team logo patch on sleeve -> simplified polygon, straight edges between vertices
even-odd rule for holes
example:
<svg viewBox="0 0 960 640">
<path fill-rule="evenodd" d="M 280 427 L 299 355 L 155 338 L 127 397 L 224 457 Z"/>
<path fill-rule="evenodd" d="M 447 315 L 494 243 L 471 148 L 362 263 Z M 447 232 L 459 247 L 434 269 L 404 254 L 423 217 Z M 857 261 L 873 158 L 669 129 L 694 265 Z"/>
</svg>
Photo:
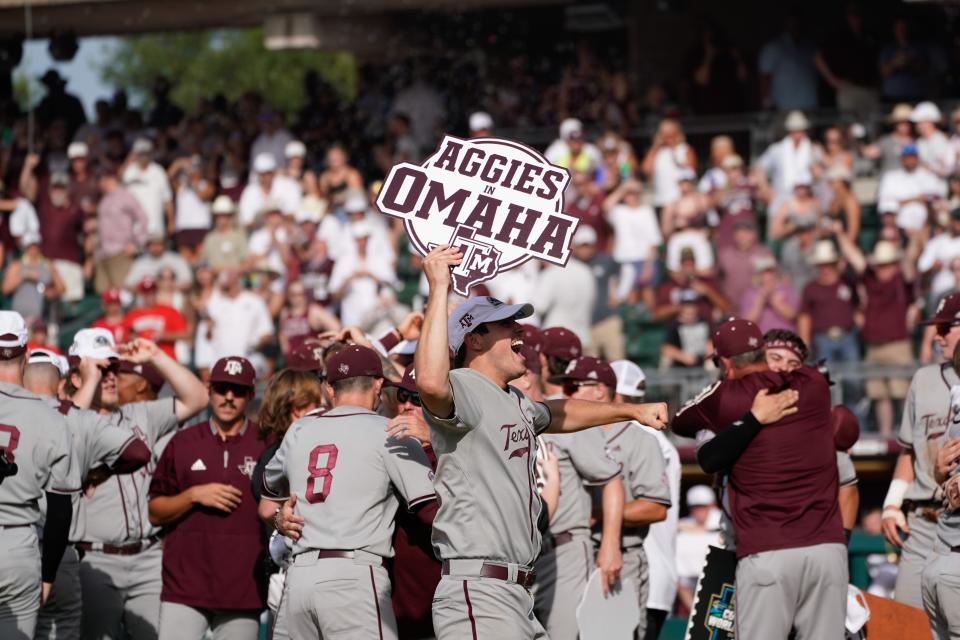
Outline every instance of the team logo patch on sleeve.
<svg viewBox="0 0 960 640">
<path fill-rule="evenodd" d="M 376 206 L 385 214 L 402 219 L 413 248 L 424 256 L 434 247 L 443 244 L 460 247 L 464 260 L 452 270 L 453 289 L 465 297 L 472 286 L 491 279 L 498 273 L 515 268 L 534 258 L 562 266 L 569 260 L 572 238 L 579 219 L 563 213 L 563 193 L 569 179 L 569 171 L 549 163 L 542 154 L 522 144 L 498 138 L 468 140 L 445 136 L 436 151 L 419 166 L 406 163 L 393 166 L 379 193 Z"/>
</svg>

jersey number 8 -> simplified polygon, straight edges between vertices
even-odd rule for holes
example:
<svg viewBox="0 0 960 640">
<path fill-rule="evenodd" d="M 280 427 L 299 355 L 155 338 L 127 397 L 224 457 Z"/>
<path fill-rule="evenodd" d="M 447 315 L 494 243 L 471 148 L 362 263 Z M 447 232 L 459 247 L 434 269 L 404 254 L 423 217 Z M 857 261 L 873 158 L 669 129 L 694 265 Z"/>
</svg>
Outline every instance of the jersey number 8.
<svg viewBox="0 0 960 640">
<path fill-rule="evenodd" d="M 9 436 L 5 444 L 0 436 L 0 450 L 4 451 L 7 462 L 12 463 L 16 460 L 14 454 L 19 442 L 20 432 L 18 428 L 13 426 L 0 424 L 0 434 L 6 433 Z"/>
<path fill-rule="evenodd" d="M 329 494 L 333 480 L 332 471 L 336 465 L 338 454 L 338 448 L 331 443 L 314 447 L 310 452 L 308 466 L 309 477 L 307 481 L 305 497 L 310 504 L 324 502 Z M 325 466 L 318 466 L 319 458 L 326 454 Z M 318 493 L 316 489 L 316 481 L 322 477 L 322 485 Z"/>
</svg>

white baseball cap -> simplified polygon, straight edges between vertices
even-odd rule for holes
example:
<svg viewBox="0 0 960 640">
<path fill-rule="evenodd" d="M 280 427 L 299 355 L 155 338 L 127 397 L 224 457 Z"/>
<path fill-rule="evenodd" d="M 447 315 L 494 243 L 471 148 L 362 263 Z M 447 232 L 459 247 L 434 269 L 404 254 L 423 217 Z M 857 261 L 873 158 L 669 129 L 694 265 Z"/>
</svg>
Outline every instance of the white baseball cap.
<svg viewBox="0 0 960 640">
<path fill-rule="evenodd" d="M 809 129 L 810 125 L 808 120 L 803 112 L 797 110 L 789 112 L 785 120 L 785 128 L 787 132 L 804 131 Z"/>
<path fill-rule="evenodd" d="M 942 119 L 942 115 L 938 107 L 933 102 L 925 101 L 916 105 L 911 112 L 910 120 L 914 123 L 925 122 L 932 122 L 939 123 Z"/>
<path fill-rule="evenodd" d="M 306 156 L 306 148 L 303 142 L 298 140 L 294 140 L 286 144 L 284 154 L 286 158 L 300 157 L 301 158 Z"/>
<path fill-rule="evenodd" d="M 471 114 L 469 118 L 469 128 L 472 133 L 480 130 L 492 129 L 494 124 L 492 117 L 488 113 L 480 111 Z"/>
<path fill-rule="evenodd" d="M 617 360 L 609 363 L 614 372 L 617 380 L 616 393 L 625 396 L 639 398 L 643 398 L 646 393 L 645 389 L 639 386 L 646 381 L 645 374 L 640 366 L 628 360 Z"/>
<path fill-rule="evenodd" d="M 67 149 L 67 155 L 68 159 L 84 158 L 89 155 L 89 149 L 86 143 L 78 141 L 70 144 Z"/>
<path fill-rule="evenodd" d="M 714 491 L 709 487 L 705 485 L 695 485 L 688 490 L 686 494 L 687 507 L 716 505 L 716 497 Z"/>
<path fill-rule="evenodd" d="M 277 167 L 276 160 L 272 154 L 267 152 L 262 152 L 255 157 L 253 165 L 254 172 L 259 173 L 268 173 L 276 171 Z"/>
<path fill-rule="evenodd" d="M 595 244 L 597 241 L 597 234 L 594 228 L 588 225 L 580 224 L 573 236 L 573 245 L 578 246 L 588 244 Z"/>
<path fill-rule="evenodd" d="M 73 342 L 68 351 L 68 355 L 98 359 L 119 359 L 113 335 L 109 330 L 102 328 L 89 328 L 80 330 L 75 334 Z"/>
<path fill-rule="evenodd" d="M 19 247 L 24 248 L 36 244 L 40 244 L 42 240 L 40 234 L 36 231 L 28 230 L 21 235 L 18 239 Z"/>
<path fill-rule="evenodd" d="M 353 238 L 367 238 L 371 236 L 373 231 L 371 225 L 365 220 L 359 220 L 361 221 L 354 222 L 349 225 L 350 231 Z"/>
<path fill-rule="evenodd" d="M 49 364 L 55 366 L 58 370 L 61 376 L 65 376 L 69 369 L 68 360 L 62 356 L 46 349 L 34 349 L 30 351 L 28 358 L 28 364 Z"/>
<path fill-rule="evenodd" d="M 517 320 L 529 317 L 534 311 L 532 304 L 506 304 L 495 298 L 487 296 L 478 296 L 466 300 L 456 307 L 448 319 L 448 346 L 456 353 L 463 344 L 466 335 L 476 329 L 480 324 L 499 321 L 512 318 Z"/>
<path fill-rule="evenodd" d="M 218 196 L 213 202 L 211 208 L 211 213 L 214 215 L 231 215 L 235 213 L 235 204 L 230 196 L 223 194 Z"/>
<path fill-rule="evenodd" d="M 574 136 L 581 136 L 583 132 L 583 127 L 581 121 L 575 118 L 566 118 L 560 125 L 559 130 L 560 138 L 564 140 Z"/>
<path fill-rule="evenodd" d="M 132 146 L 132 152 L 135 154 L 147 154 L 152 153 L 154 148 L 153 143 L 149 138 L 137 138 Z"/>
<path fill-rule="evenodd" d="M 25 350 L 29 335 L 24 318 L 16 311 L 0 311 L 0 359 L 10 359 L 21 355 Z"/>
<path fill-rule="evenodd" d="M 364 195 L 358 193 L 347 198 L 343 206 L 345 211 L 348 213 L 357 213 L 366 211 L 368 207 L 367 199 Z"/>
</svg>

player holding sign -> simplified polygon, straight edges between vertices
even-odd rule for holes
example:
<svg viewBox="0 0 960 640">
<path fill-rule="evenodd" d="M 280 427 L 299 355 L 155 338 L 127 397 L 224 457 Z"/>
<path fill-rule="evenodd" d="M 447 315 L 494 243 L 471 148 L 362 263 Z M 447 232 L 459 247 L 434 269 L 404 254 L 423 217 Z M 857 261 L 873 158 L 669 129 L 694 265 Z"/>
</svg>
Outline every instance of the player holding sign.
<svg viewBox="0 0 960 640">
<path fill-rule="evenodd" d="M 430 289 L 424 324 L 415 357 L 417 382 L 438 463 L 434 484 L 441 506 L 434 522 L 433 544 L 443 562 L 443 576 L 434 596 L 434 626 L 438 639 L 489 638 L 545 638 L 545 630 L 532 614 L 533 602 L 529 589 L 535 577 L 530 567 L 540 552 L 541 536 L 536 525 L 542 507 L 535 488 L 536 435 L 543 432 L 570 433 L 594 426 L 632 419 L 662 429 L 668 416 L 665 403 L 640 405 L 572 400 L 532 401 L 509 383 L 527 371 L 522 351 L 524 330 L 517 320 L 532 315 L 532 305 L 508 305 L 489 297 L 469 298 L 447 317 L 447 299 L 451 286 L 451 269 L 462 262 L 461 250 L 441 245 L 429 253 L 423 262 Z M 457 355 L 451 371 L 449 349 Z"/>
</svg>

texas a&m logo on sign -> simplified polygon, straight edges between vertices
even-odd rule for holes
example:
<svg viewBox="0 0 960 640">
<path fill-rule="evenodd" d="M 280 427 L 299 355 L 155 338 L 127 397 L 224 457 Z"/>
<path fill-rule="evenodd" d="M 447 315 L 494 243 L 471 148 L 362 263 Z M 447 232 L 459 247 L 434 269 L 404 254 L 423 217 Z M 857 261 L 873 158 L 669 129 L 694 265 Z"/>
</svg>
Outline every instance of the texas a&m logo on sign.
<svg viewBox="0 0 960 640">
<path fill-rule="evenodd" d="M 436 151 L 419 166 L 405 163 L 394 166 L 379 193 L 377 204 L 382 213 L 403 219 L 412 247 L 424 256 L 435 246 L 444 244 L 462 248 L 463 260 L 452 272 L 453 289 L 465 297 L 470 287 L 490 279 L 500 272 L 515 268 L 534 257 L 561 266 L 569 259 L 571 241 L 579 219 L 563 213 L 563 193 L 570 176 L 566 170 L 551 164 L 538 152 L 519 143 L 497 138 L 461 139 L 446 135 Z"/>
</svg>

